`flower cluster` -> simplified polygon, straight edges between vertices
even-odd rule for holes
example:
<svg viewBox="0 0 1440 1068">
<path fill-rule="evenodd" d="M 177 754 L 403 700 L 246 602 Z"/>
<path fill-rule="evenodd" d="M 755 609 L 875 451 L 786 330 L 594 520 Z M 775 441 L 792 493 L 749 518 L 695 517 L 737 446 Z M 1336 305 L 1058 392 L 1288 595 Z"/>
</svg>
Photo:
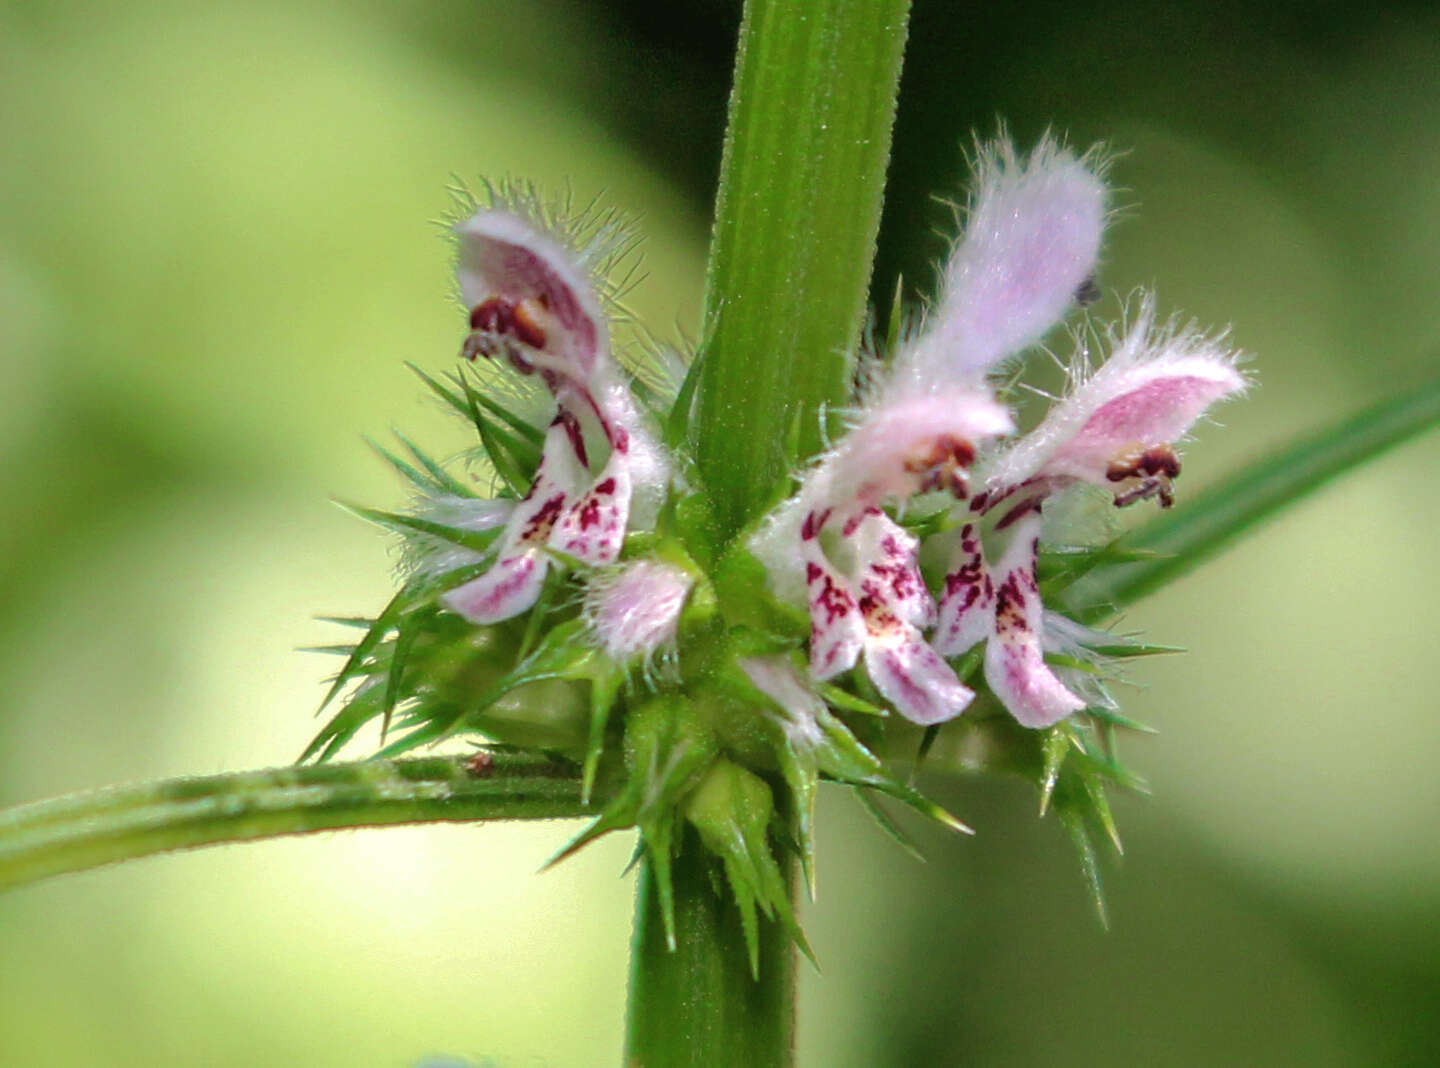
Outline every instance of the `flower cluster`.
<svg viewBox="0 0 1440 1068">
<path fill-rule="evenodd" d="M 1077 482 L 1105 487 L 1119 507 L 1152 497 L 1168 508 L 1179 466 L 1175 445 L 1211 404 L 1247 385 L 1221 340 L 1194 331 L 1155 326 L 1153 298 L 1144 294 L 1131 327 L 1109 332 L 1110 358 L 1093 374 L 1077 361 L 1069 390 L 1031 433 L 1006 443 L 1016 424 L 985 377 L 1040 340 L 1074 305 L 1091 297 L 1106 212 L 1106 192 L 1095 152 L 1081 158 L 1047 139 L 1025 160 L 1004 144 L 982 149 L 967 225 L 945 268 L 941 293 L 932 313 L 870 389 L 847 434 L 807 475 L 798 494 L 755 542 L 782 585 L 803 573 L 811 622 L 810 667 L 817 680 L 848 671 L 862 654 L 870 682 L 903 716 L 919 724 L 937 724 L 961 714 L 975 697 L 948 662 L 984 642 L 984 676 L 992 692 L 1025 727 L 1046 728 L 1087 706 L 1045 663 L 1044 611 L 1036 575 L 1044 502 Z M 932 539 L 948 564 L 937 604 L 921 575 L 920 543 L 882 509 L 936 493 L 948 496 L 960 523 Z"/>
<path fill-rule="evenodd" d="M 685 421 L 693 384 L 645 384 L 617 360 L 610 327 L 619 315 L 610 275 L 632 240 L 613 215 L 557 212 L 521 186 L 492 189 L 454 222 L 459 289 L 469 322 L 459 370 L 442 380 L 420 373 L 439 398 L 474 425 L 496 485 L 488 496 L 402 438 L 410 458 L 383 453 L 417 491 L 409 513 L 360 512 L 403 536 L 403 589 L 350 647 L 331 694 L 357 684 L 306 755 L 327 759 L 373 719 L 401 732 L 383 751 L 389 755 L 465 733 L 551 752 L 579 767 L 586 799 L 599 795 L 605 806 L 575 846 L 614 828 L 639 826 L 665 900 L 670 858 L 689 828 L 721 861 L 754 951 L 758 910 L 795 929 L 776 855 L 793 849 L 810 873 L 815 785 L 823 778 L 886 794 L 958 829 L 964 825 L 917 793 L 886 759 L 899 718 L 934 730 L 988 694 L 988 711 L 961 722 L 1014 718 L 1051 791 L 1072 741 L 1087 761 L 1083 793 L 1108 825 L 1098 780 L 1125 781 L 1067 722 L 1092 718 L 1110 699 L 1096 679 L 1097 634 L 1045 609 L 1038 570 L 1047 503 L 1076 486 L 1099 487 L 1121 507 L 1152 499 L 1168 508 L 1180 466 L 1175 446 L 1210 406 L 1247 386 L 1221 338 L 1157 322 L 1152 297 L 1139 296 L 1128 325 L 1094 330 L 1109 356 L 1092 368 L 1079 332 L 1068 387 L 1028 434 L 1016 435 L 1022 415 L 996 381 L 1079 305 L 1091 302 L 1108 205 L 1100 156 L 1076 154 L 1049 137 L 1025 158 L 1004 142 L 978 150 L 975 190 L 932 308 L 883 364 L 871 357 L 843 435 L 799 475 L 794 495 L 738 538 L 716 543 L 705 491 L 687 455 Z M 532 390 L 530 405 L 497 401 L 503 383 Z"/>
</svg>

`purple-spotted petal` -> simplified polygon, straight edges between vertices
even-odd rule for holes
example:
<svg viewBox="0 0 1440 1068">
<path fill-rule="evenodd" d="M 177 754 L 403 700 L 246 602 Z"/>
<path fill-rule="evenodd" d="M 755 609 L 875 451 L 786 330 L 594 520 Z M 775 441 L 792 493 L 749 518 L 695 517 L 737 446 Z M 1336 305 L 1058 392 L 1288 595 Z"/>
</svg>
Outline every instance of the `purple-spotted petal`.
<svg viewBox="0 0 1440 1068">
<path fill-rule="evenodd" d="M 475 624 L 488 624 L 508 619 L 529 609 L 538 597 L 549 564 L 542 552 L 561 516 L 576 495 L 585 475 L 577 450 L 563 419 L 557 419 L 547 432 L 539 466 L 528 495 L 513 509 L 502 534 L 496 564 L 485 574 L 441 597 L 442 603 Z"/>
<path fill-rule="evenodd" d="M 918 566 L 919 540 L 882 512 L 875 510 L 866 513 L 856 521 L 852 536 L 856 558 L 860 562 L 859 585 L 862 595 L 882 598 L 902 621 L 918 627 L 927 627 L 934 621 L 935 605 Z"/>
<path fill-rule="evenodd" d="M 1085 702 L 1069 691 L 1044 662 L 1041 635 L 1043 608 L 1035 575 L 1040 516 L 1034 515 L 1017 524 L 1012 544 L 996 568 L 994 632 L 985 649 L 985 677 L 990 689 L 1024 727 L 1046 728 L 1085 707 Z"/>
<path fill-rule="evenodd" d="M 550 538 L 550 545 L 589 564 L 598 565 L 612 563 L 618 558 L 626 531 L 631 495 L 631 477 L 624 455 L 615 452 L 596 482 L 561 515 Z"/>
<path fill-rule="evenodd" d="M 820 550 L 816 536 L 802 543 L 811 627 L 810 659 L 812 675 L 819 680 L 829 679 L 855 665 L 865 641 L 865 624 L 856 601 L 845 578 L 833 567 Z"/>
<path fill-rule="evenodd" d="M 905 623 L 869 636 L 865 649 L 866 671 L 879 692 L 909 721 L 923 725 L 932 725 L 951 719 L 963 712 L 974 696 L 973 691 L 960 682 L 954 671 L 922 638 L 916 629 Z"/>
<path fill-rule="evenodd" d="M 994 622 L 995 595 L 993 582 L 985 559 L 979 531 L 971 522 L 960 529 L 953 559 L 944 581 L 944 590 L 938 608 L 938 618 L 932 641 L 933 647 L 944 656 L 959 656 L 978 643 L 990 637 Z"/>
</svg>

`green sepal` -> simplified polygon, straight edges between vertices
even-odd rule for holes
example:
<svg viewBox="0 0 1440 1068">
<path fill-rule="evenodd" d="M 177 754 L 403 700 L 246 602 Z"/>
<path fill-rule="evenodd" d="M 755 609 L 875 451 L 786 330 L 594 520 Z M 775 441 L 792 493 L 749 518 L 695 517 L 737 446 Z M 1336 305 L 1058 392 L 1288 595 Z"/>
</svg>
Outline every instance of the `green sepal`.
<svg viewBox="0 0 1440 1068">
<path fill-rule="evenodd" d="M 509 428 L 528 440 L 537 447 L 543 442 L 544 432 L 486 396 L 481 391 L 469 388 L 463 365 L 459 373 L 452 373 L 447 377 L 465 394 L 474 394 L 476 401 L 493 415 L 504 422 Z M 417 365 L 407 361 L 406 365 L 442 400 L 458 414 L 467 419 L 471 417 L 471 407 L 468 400 L 437 381 Z"/>
<path fill-rule="evenodd" d="M 1092 901 L 1102 927 L 1108 928 L 1108 914 L 1099 860 L 1086 820 L 1087 801 L 1080 798 L 1084 795 L 1077 795 L 1067 781 L 1066 788 L 1056 792 L 1054 806 L 1057 817 L 1075 847 Z"/>
<path fill-rule="evenodd" d="M 923 863 L 927 860 L 916 842 L 884 810 L 872 795 L 872 791 L 867 788 L 855 788 L 851 792 L 863 808 L 871 817 L 885 834 L 914 858 Z"/>
<path fill-rule="evenodd" d="M 696 391 L 699 386 L 706 348 L 702 345 L 687 370 L 662 429 L 662 441 L 671 452 L 679 452 L 686 443 L 692 421 L 691 417 Z"/>
<path fill-rule="evenodd" d="M 547 863 L 548 868 L 608 832 L 637 825 L 646 837 L 646 847 L 657 865 L 668 868 L 671 821 L 681 801 L 718 754 L 718 742 L 707 716 L 694 703 L 672 693 L 659 696 L 631 711 L 626 719 L 625 742 L 626 784 L 601 814 Z M 653 850 L 650 836 L 657 832 L 666 848 L 663 858 Z M 673 941 L 673 911 L 666 936 Z"/>
<path fill-rule="evenodd" d="M 1158 560 L 1164 555 L 1153 550 L 1130 547 L 1118 538 L 1098 547 L 1048 546 L 1038 554 L 1037 573 L 1042 599 L 1050 599 L 1100 566 Z"/>
<path fill-rule="evenodd" d="M 1074 743 L 1073 736 L 1067 724 L 1063 722 L 1043 732 L 1041 747 L 1042 756 L 1040 815 L 1044 816 L 1049 806 L 1066 756 Z"/>
<path fill-rule="evenodd" d="M 342 502 L 336 502 L 342 508 L 360 518 L 405 536 L 412 536 L 417 533 L 430 536 L 454 545 L 477 552 L 488 552 L 503 530 L 500 526 L 480 531 L 469 530 L 402 513 L 396 513 Z"/>
<path fill-rule="evenodd" d="M 880 760 L 856 739 L 843 722 L 822 708 L 815 716 L 823 739 L 816 750 L 820 771 L 831 778 L 857 786 L 870 787 L 895 798 L 931 820 L 959 833 L 974 834 L 973 829 L 910 785 L 893 777 Z"/>
<path fill-rule="evenodd" d="M 589 730 L 582 772 L 582 804 L 589 804 L 605 742 L 605 737 L 610 714 L 624 679 L 623 671 L 614 667 L 597 666 L 591 688 L 591 700 Z"/>
<path fill-rule="evenodd" d="M 396 455 L 371 437 L 366 436 L 364 440 L 378 455 L 388 463 L 408 482 L 417 490 L 428 496 L 443 492 L 460 492 L 467 496 L 474 496 L 473 492 L 464 488 L 457 490 L 448 488 L 447 483 L 454 481 L 446 474 L 446 482 L 438 481 L 409 462 Z"/>
<path fill-rule="evenodd" d="M 506 486 L 518 497 L 523 499 L 530 490 L 534 472 L 539 468 L 539 451 L 495 424 L 482 411 L 478 401 L 473 401 L 470 407 L 471 418 L 480 438 L 487 456 Z M 528 463 L 521 457 L 531 453 L 534 458 L 533 463 Z"/>
<path fill-rule="evenodd" d="M 864 715 L 884 718 L 890 715 L 889 710 L 879 705 L 865 700 L 833 684 L 821 683 L 816 688 L 817 694 L 832 708 Z"/>
<path fill-rule="evenodd" d="M 362 666 L 394 626 L 404 608 L 405 590 L 401 590 L 390 601 L 382 611 L 369 625 L 366 632 L 354 646 L 350 656 L 333 679 L 332 684 L 321 703 L 319 711 L 323 711 L 346 684 L 362 674 Z M 322 742 L 323 733 L 315 739 L 300 758 L 302 762 L 308 758 Z"/>
<path fill-rule="evenodd" d="M 813 955 L 795 920 L 786 882 L 770 842 L 770 827 L 775 810 L 771 788 L 763 779 L 723 757 L 715 761 L 685 801 L 684 815 L 699 833 L 704 846 L 721 859 L 727 881 L 739 909 L 753 977 L 759 976 L 759 937 L 757 909 L 768 918 L 778 920 L 803 953 L 814 962 Z"/>
<path fill-rule="evenodd" d="M 495 703 L 520 686 L 553 679 L 577 681 L 592 679 L 599 655 L 583 638 L 584 622 L 577 618 L 559 624 L 546 633 L 532 652 L 492 684 L 472 706 L 458 702 L 444 704 L 435 709 L 436 713 L 410 733 L 383 748 L 377 756 L 388 758 L 440 740 L 468 726 L 483 727 L 483 714 Z"/>
</svg>

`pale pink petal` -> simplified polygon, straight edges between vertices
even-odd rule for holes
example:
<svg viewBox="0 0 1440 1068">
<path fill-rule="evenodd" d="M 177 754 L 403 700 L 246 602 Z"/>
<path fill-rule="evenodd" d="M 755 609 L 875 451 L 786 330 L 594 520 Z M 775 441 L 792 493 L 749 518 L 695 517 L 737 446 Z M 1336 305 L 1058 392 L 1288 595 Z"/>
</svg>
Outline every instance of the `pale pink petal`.
<svg viewBox="0 0 1440 1068">
<path fill-rule="evenodd" d="M 538 598 L 547 570 L 547 561 L 538 550 L 532 549 L 512 555 L 503 556 L 483 575 L 443 595 L 440 602 L 474 624 L 488 624 L 502 621 L 518 615 L 532 607 Z"/>
<path fill-rule="evenodd" d="M 882 391 L 876 402 L 862 413 L 857 424 L 814 470 L 800 492 L 818 505 L 858 510 L 933 490 L 947 491 L 960 498 L 968 494 L 967 472 L 979 445 L 1014 429 L 1009 413 L 984 390 L 963 388 L 905 397 Z"/>
<path fill-rule="evenodd" d="M 916 345 L 899 361 L 898 374 L 910 380 L 972 381 L 1000 361 L 1039 341 L 1064 315 L 1095 269 L 1106 216 L 1106 193 L 1092 154 L 1080 157 L 1047 136 L 1027 159 L 1021 159 L 1007 140 L 981 147 L 976 162 L 976 182 L 963 235 L 947 263 L 939 299 Z"/>
<path fill-rule="evenodd" d="M 584 608 L 588 623 L 602 649 L 614 660 L 623 661 L 638 657 L 648 658 L 674 642 L 681 611 L 694 583 L 693 577 L 681 568 L 655 560 L 642 560 L 596 576 L 587 589 Z"/>
<path fill-rule="evenodd" d="M 905 719 L 921 725 L 931 725 L 951 719 L 963 712 L 974 696 L 973 691 L 960 682 L 953 669 L 926 643 L 916 629 L 905 623 L 871 632 L 865 647 L 865 668 L 871 680 L 879 691 Z"/>
<path fill-rule="evenodd" d="M 1066 689 L 1044 661 L 1041 637 L 1043 610 L 1035 575 L 1040 519 L 1038 513 L 1017 524 L 1012 544 L 996 568 L 994 632 L 985 649 L 985 677 L 990 689 L 1024 727 L 1047 728 L 1086 706 L 1085 702 Z"/>
<path fill-rule="evenodd" d="M 1248 385 L 1222 340 L 1193 331 L 1154 326 L 1154 298 L 1143 297 L 1133 326 L 1122 335 L 1111 335 L 1111 357 L 1094 373 L 1077 370 L 1072 388 L 1050 411 L 1044 420 L 996 462 L 988 485 L 993 489 L 1014 486 L 1033 478 L 1079 480 L 1102 484 L 1118 482 L 1117 473 L 1127 465 L 1139 465 L 1146 449 L 1167 447 L 1181 439 L 1212 404 L 1243 391 Z"/>
<path fill-rule="evenodd" d="M 977 643 L 990 637 L 993 628 L 995 596 L 993 583 L 984 556 L 980 535 L 974 523 L 961 527 L 951 567 L 945 578 L 944 592 L 939 603 L 937 625 L 931 642 L 938 652 L 946 657 L 962 655 Z"/>
</svg>

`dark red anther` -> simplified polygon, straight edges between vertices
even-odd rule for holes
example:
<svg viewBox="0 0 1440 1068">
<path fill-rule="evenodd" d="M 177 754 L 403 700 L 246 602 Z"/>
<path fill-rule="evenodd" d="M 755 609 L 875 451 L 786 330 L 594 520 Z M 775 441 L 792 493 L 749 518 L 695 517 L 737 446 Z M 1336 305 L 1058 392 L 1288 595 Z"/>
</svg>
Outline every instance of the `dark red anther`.
<svg viewBox="0 0 1440 1068">
<path fill-rule="evenodd" d="M 1178 477 L 1180 470 L 1179 460 L 1174 451 L 1169 445 L 1157 445 L 1146 449 L 1140 459 L 1139 466 L 1148 474 L 1154 475 L 1163 474 L 1170 478 Z"/>
<path fill-rule="evenodd" d="M 496 333 L 506 333 L 510 331 L 513 320 L 513 304 L 504 298 L 492 297 L 475 306 L 470 312 L 469 323 L 472 330 Z"/>
</svg>

